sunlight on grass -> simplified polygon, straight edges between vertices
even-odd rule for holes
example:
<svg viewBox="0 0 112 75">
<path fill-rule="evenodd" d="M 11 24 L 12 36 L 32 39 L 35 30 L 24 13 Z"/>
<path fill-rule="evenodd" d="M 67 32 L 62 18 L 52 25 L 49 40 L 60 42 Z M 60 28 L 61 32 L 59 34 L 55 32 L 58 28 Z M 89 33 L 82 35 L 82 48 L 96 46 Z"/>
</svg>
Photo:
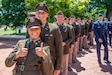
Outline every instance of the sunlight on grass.
<svg viewBox="0 0 112 75">
<path fill-rule="evenodd" d="M 8 29 L 5 31 L 2 29 L 0 29 L 0 35 L 21 35 L 25 35 L 26 31 L 25 29 L 22 29 L 20 34 L 18 32 L 16 33 L 15 34 L 15 30 Z"/>
</svg>

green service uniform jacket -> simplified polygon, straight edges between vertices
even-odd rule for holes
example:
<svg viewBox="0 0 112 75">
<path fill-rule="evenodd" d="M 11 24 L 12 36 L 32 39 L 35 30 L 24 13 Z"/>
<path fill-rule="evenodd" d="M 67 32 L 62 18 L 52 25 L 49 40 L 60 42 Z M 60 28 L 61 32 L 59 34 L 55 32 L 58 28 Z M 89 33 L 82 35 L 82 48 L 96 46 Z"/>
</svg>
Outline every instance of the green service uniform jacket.
<svg viewBox="0 0 112 75">
<path fill-rule="evenodd" d="M 92 27 L 93 23 L 91 21 L 89 24 L 89 32 L 90 32 L 94 31 L 92 29 L 93 25 Z"/>
<path fill-rule="evenodd" d="M 81 36 L 85 35 L 85 24 L 82 23 L 81 26 L 81 31 L 80 36 L 83 37 Z"/>
<path fill-rule="evenodd" d="M 70 27 L 66 26 L 68 25 L 62 24 L 64 25 L 59 25 L 59 28 L 61 32 L 63 38 L 63 42 L 67 43 L 66 44 L 63 48 L 64 52 L 63 50 L 63 54 L 69 54 L 69 46 L 73 39 L 72 31 L 71 31 Z"/>
<path fill-rule="evenodd" d="M 44 27 L 42 27 L 41 36 L 42 41 L 46 43 L 50 46 L 50 49 L 52 60 L 54 67 L 55 70 L 60 70 L 61 68 L 61 64 L 63 52 L 62 45 L 62 36 L 57 25 L 55 23 L 49 24 L 51 23 L 46 23 Z"/>
<path fill-rule="evenodd" d="M 72 38 L 73 38 L 71 43 L 69 43 L 71 44 L 69 45 L 74 44 L 75 40 L 75 33 L 74 29 L 72 25 L 66 25 L 69 27 L 72 34 Z M 70 47 L 71 47 L 72 46 L 70 46 Z"/>
<path fill-rule="evenodd" d="M 85 24 L 85 35 L 88 35 L 89 33 L 89 23 L 87 21 Z"/>
<path fill-rule="evenodd" d="M 14 49 L 9 55 L 6 59 L 5 61 L 5 65 L 8 67 L 10 67 L 14 65 L 15 63 L 15 67 L 13 71 L 13 75 L 45 75 L 47 74 L 42 73 L 45 72 L 42 67 L 44 66 L 48 67 L 49 70 L 47 71 L 49 71 L 47 75 L 48 75 L 49 75 L 49 73 L 53 68 L 52 62 L 48 61 L 51 60 L 49 46 L 45 44 L 44 45 L 43 47 L 45 51 L 47 54 L 46 60 L 43 60 L 43 58 L 36 55 L 35 49 L 36 47 L 40 47 L 41 40 L 36 41 L 35 43 L 30 41 L 28 40 L 30 39 L 25 39 L 27 40 L 21 40 L 19 41 Z M 19 49 L 20 51 L 20 45 L 21 43 L 23 47 L 28 49 L 28 55 L 25 57 L 21 57 L 16 60 L 14 60 L 15 56 L 18 51 Z M 20 66 L 23 65 L 24 65 L 24 69 Z M 52 74 L 54 73 L 50 74 L 51 75 L 54 75 Z"/>
<path fill-rule="evenodd" d="M 75 39 L 75 43 L 77 40 L 80 36 L 81 29 L 80 25 L 76 24 L 72 24 L 72 25 L 74 29 Z"/>
</svg>

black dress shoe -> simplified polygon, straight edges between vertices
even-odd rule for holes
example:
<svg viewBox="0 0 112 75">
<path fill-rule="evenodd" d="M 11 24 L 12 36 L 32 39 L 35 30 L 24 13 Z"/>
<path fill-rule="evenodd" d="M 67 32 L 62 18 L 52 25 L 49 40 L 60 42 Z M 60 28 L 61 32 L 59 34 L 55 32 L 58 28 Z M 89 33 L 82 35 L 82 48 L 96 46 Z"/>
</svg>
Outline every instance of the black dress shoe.
<svg viewBox="0 0 112 75">
<path fill-rule="evenodd" d="M 72 61 L 72 63 L 75 63 L 76 62 L 74 58 Z"/>
<path fill-rule="evenodd" d="M 97 62 L 100 64 L 102 64 L 102 62 L 100 61 Z"/>
<path fill-rule="evenodd" d="M 72 68 L 70 67 L 68 67 L 68 71 L 72 71 Z"/>
<path fill-rule="evenodd" d="M 105 63 L 112 63 L 108 60 L 104 60 Z"/>
</svg>

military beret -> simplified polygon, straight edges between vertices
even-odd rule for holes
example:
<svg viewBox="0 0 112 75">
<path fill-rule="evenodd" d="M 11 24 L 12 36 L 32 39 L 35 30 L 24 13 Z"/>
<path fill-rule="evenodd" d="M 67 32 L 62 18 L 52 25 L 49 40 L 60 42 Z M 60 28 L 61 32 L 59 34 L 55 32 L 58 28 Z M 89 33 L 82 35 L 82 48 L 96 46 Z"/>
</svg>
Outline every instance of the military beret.
<svg viewBox="0 0 112 75">
<path fill-rule="evenodd" d="M 103 16 L 103 15 L 104 14 L 100 13 L 99 12 L 98 17 Z"/>
<path fill-rule="evenodd" d="M 63 15 L 62 11 L 60 11 L 56 14 L 59 15 Z"/>
<path fill-rule="evenodd" d="M 77 20 L 81 20 L 81 18 L 77 18 Z"/>
<path fill-rule="evenodd" d="M 28 21 L 26 25 L 27 29 L 32 28 L 41 28 L 42 24 L 42 22 L 38 19 L 34 17 L 31 17 Z"/>
<path fill-rule="evenodd" d="M 36 11 L 41 12 L 47 12 L 48 14 L 48 8 L 46 4 L 42 2 L 41 2 L 37 4 L 35 8 Z"/>
<path fill-rule="evenodd" d="M 71 15 L 70 18 L 77 18 L 73 15 Z"/>
</svg>

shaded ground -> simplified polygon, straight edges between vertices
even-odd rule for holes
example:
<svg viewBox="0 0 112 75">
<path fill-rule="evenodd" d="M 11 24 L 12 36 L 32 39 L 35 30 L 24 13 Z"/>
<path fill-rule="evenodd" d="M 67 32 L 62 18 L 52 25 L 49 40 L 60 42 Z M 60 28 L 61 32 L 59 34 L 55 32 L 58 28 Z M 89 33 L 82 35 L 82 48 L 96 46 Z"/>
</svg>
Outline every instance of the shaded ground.
<svg viewBox="0 0 112 75">
<path fill-rule="evenodd" d="M 78 59 L 76 63 L 74 64 L 73 65 L 72 69 L 74 70 L 70 72 L 69 71 L 69 75 L 112 75 L 112 64 L 111 62 L 111 64 L 108 64 L 104 63 L 103 58 L 103 54 L 104 50 L 103 52 L 103 46 L 101 52 L 102 54 L 101 53 L 102 59 L 102 65 L 100 65 L 97 63 L 96 50 L 94 48 L 89 50 L 84 50 L 80 52 L 79 51 L 78 58 Z M 11 75 L 12 71 L 12 68 L 14 67 L 9 68 L 5 67 L 4 61 L 5 59 L 8 55 L 13 49 L 12 47 L 17 43 L 17 40 L 7 39 L 9 40 L 0 39 L 0 75 Z M 109 47 L 109 60 L 112 62 L 112 49 Z"/>
</svg>

